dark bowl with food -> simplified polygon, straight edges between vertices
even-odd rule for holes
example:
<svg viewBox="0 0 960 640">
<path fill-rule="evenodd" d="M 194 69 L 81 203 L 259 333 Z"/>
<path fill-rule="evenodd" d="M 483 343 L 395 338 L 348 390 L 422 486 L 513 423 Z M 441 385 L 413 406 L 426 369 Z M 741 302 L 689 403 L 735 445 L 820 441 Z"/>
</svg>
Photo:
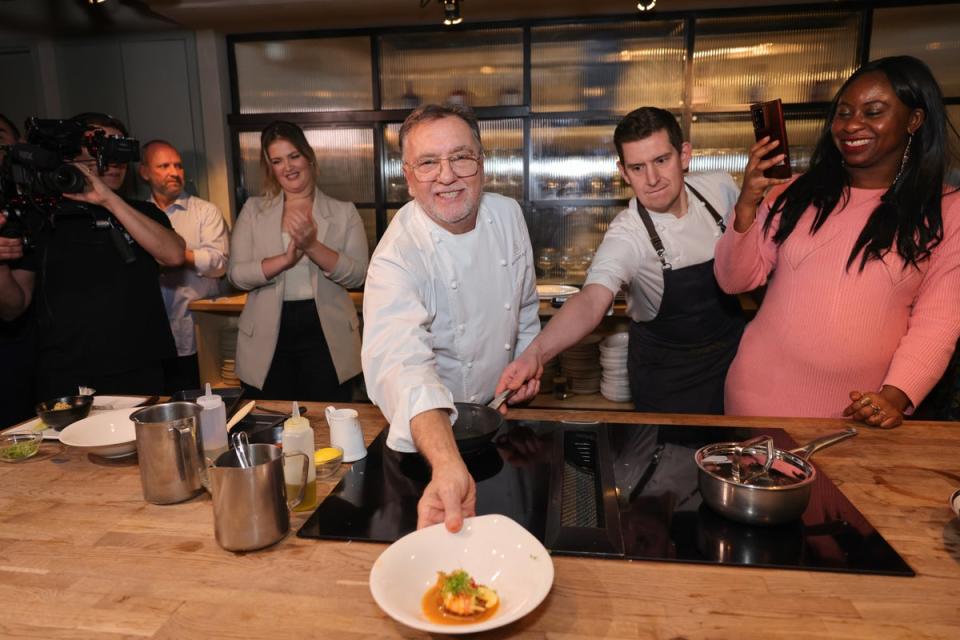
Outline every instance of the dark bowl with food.
<svg viewBox="0 0 960 640">
<path fill-rule="evenodd" d="M 35 407 L 37 415 L 46 426 L 59 431 L 71 424 L 88 416 L 93 404 L 93 396 L 87 395 L 78 395 L 76 396 L 67 396 L 56 398 L 39 403 Z"/>
<path fill-rule="evenodd" d="M 453 432 L 459 451 L 463 454 L 472 453 L 483 450 L 493 439 L 496 434 L 505 423 L 503 416 L 500 412 L 485 405 L 459 402 L 455 404 L 459 415 L 453 426 Z"/>
</svg>

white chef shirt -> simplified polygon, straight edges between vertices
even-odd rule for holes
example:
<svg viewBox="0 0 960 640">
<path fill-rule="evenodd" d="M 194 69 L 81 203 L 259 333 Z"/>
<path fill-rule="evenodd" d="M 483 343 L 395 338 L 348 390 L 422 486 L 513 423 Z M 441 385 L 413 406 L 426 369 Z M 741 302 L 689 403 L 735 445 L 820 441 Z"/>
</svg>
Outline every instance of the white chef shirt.
<svg viewBox="0 0 960 640">
<path fill-rule="evenodd" d="M 496 194 L 484 193 L 481 200 L 475 229 L 463 234 L 451 234 L 433 222 L 413 200 L 399 210 L 371 257 L 364 292 L 364 330 L 361 357 L 368 394 L 390 423 L 387 445 L 396 451 L 416 452 L 410 430 L 410 419 L 428 409 L 449 409 L 452 423 L 456 418 L 454 401 L 489 402 L 503 369 L 528 346 L 539 331 L 539 307 L 529 234 L 518 202 Z"/>
<path fill-rule="evenodd" d="M 627 296 L 627 315 L 636 322 L 651 321 L 658 313 L 664 290 L 663 269 L 647 231 L 638 213 L 636 198 L 631 198 L 628 207 L 619 213 L 611 223 L 592 261 L 584 285 L 600 284 L 616 294 L 626 282 L 629 286 Z M 687 188 L 688 212 L 678 219 L 674 214 L 649 211 L 651 219 L 665 249 L 664 258 L 675 270 L 713 260 L 715 246 L 722 234 L 719 226 L 701 201 Z M 727 173 L 702 173 L 686 175 L 686 181 L 698 190 L 724 220 L 728 221 L 740 191 Z"/>
<path fill-rule="evenodd" d="M 194 300 L 217 296 L 220 292 L 220 279 L 226 271 L 228 251 L 228 231 L 219 208 L 211 202 L 183 193 L 165 210 L 176 233 L 185 240 L 186 248 L 194 252 L 196 269 L 185 267 L 161 270 L 160 283 L 165 305 L 179 356 L 191 355 L 197 352 L 193 318 L 187 306 Z"/>
</svg>

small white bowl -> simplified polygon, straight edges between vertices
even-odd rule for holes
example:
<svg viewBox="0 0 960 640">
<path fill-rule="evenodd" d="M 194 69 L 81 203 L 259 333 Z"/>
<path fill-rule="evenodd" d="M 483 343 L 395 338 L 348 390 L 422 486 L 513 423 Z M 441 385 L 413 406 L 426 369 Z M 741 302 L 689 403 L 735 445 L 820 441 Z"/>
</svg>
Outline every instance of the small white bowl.
<svg viewBox="0 0 960 640">
<path fill-rule="evenodd" d="M 69 425 L 60 432 L 60 440 L 63 444 L 80 449 L 87 453 L 109 458 L 123 457 L 136 452 L 136 435 L 134 423 L 130 419 L 130 415 L 139 408 L 127 408 L 123 409 L 100 412 Z"/>
<path fill-rule="evenodd" d="M 960 518 L 960 488 L 951 495 L 950 501 L 950 505 L 955 514 Z"/>
<path fill-rule="evenodd" d="M 535 537 L 510 518 L 502 515 L 488 515 L 466 519 L 460 532 L 454 534 L 447 531 L 443 523 L 416 531 L 395 542 L 380 555 L 371 569 L 369 582 L 374 601 L 392 618 L 410 627 L 428 632 L 446 634 L 468 634 L 493 629 L 513 622 L 533 611 L 543 600 L 552 588 L 554 569 L 550 554 Z M 438 571 L 450 572 L 457 569 L 464 569 L 480 584 L 486 585 L 497 592 L 500 599 L 499 608 L 490 619 L 474 624 L 446 625 L 429 622 L 422 611 L 422 597 L 436 583 Z"/>
</svg>

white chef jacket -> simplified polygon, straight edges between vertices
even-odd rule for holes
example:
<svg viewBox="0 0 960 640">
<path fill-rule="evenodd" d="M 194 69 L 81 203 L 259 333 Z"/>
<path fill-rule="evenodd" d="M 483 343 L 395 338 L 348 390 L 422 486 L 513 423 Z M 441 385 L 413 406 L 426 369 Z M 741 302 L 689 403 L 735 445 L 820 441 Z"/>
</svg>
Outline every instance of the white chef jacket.
<svg viewBox="0 0 960 640">
<path fill-rule="evenodd" d="M 631 198 L 628 207 L 618 214 L 611 223 L 593 259 L 584 285 L 601 284 L 616 294 L 625 282 L 629 284 L 627 295 L 627 315 L 636 322 L 651 321 L 658 313 L 664 290 L 662 266 L 652 244 L 650 236 L 638 214 L 636 198 Z M 715 246 L 722 234 L 719 226 L 699 199 L 687 188 L 688 212 L 678 219 L 674 214 L 649 211 L 651 219 L 665 249 L 664 258 L 675 270 L 713 260 Z M 695 173 L 686 176 L 686 181 L 696 188 L 726 222 L 730 217 L 740 191 L 727 173 Z"/>
<path fill-rule="evenodd" d="M 228 231 L 219 208 L 212 203 L 190 195 L 183 192 L 165 211 L 176 233 L 185 240 L 186 248 L 194 252 L 196 268 L 184 267 L 161 270 L 160 283 L 166 309 L 179 356 L 191 355 L 197 352 L 193 317 L 187 306 L 194 300 L 217 296 L 221 290 L 221 277 L 225 274 L 228 254 Z"/>
<path fill-rule="evenodd" d="M 539 331 L 539 306 L 529 233 L 517 201 L 487 192 L 481 198 L 476 227 L 465 234 L 451 234 L 433 222 L 413 200 L 399 210 L 371 257 L 364 293 L 364 330 L 361 357 L 368 394 L 390 423 L 387 445 L 396 451 L 416 452 L 410 430 L 410 419 L 428 409 L 449 409 L 452 423 L 456 418 L 454 401 L 489 402 L 503 369 L 528 346 Z"/>
</svg>

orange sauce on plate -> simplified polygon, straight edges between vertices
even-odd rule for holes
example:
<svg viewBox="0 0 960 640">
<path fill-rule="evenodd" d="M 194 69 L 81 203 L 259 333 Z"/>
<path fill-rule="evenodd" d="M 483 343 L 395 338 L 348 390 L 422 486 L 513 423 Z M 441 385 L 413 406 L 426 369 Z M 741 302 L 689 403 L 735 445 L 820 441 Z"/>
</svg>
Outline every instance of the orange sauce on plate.
<svg viewBox="0 0 960 640">
<path fill-rule="evenodd" d="M 473 624 L 487 620 L 495 614 L 499 606 L 499 599 L 496 604 L 482 612 L 466 616 L 449 613 L 444 609 L 439 583 L 431 587 L 424 595 L 422 601 L 422 610 L 427 619 L 433 623 L 450 625 Z"/>
</svg>

